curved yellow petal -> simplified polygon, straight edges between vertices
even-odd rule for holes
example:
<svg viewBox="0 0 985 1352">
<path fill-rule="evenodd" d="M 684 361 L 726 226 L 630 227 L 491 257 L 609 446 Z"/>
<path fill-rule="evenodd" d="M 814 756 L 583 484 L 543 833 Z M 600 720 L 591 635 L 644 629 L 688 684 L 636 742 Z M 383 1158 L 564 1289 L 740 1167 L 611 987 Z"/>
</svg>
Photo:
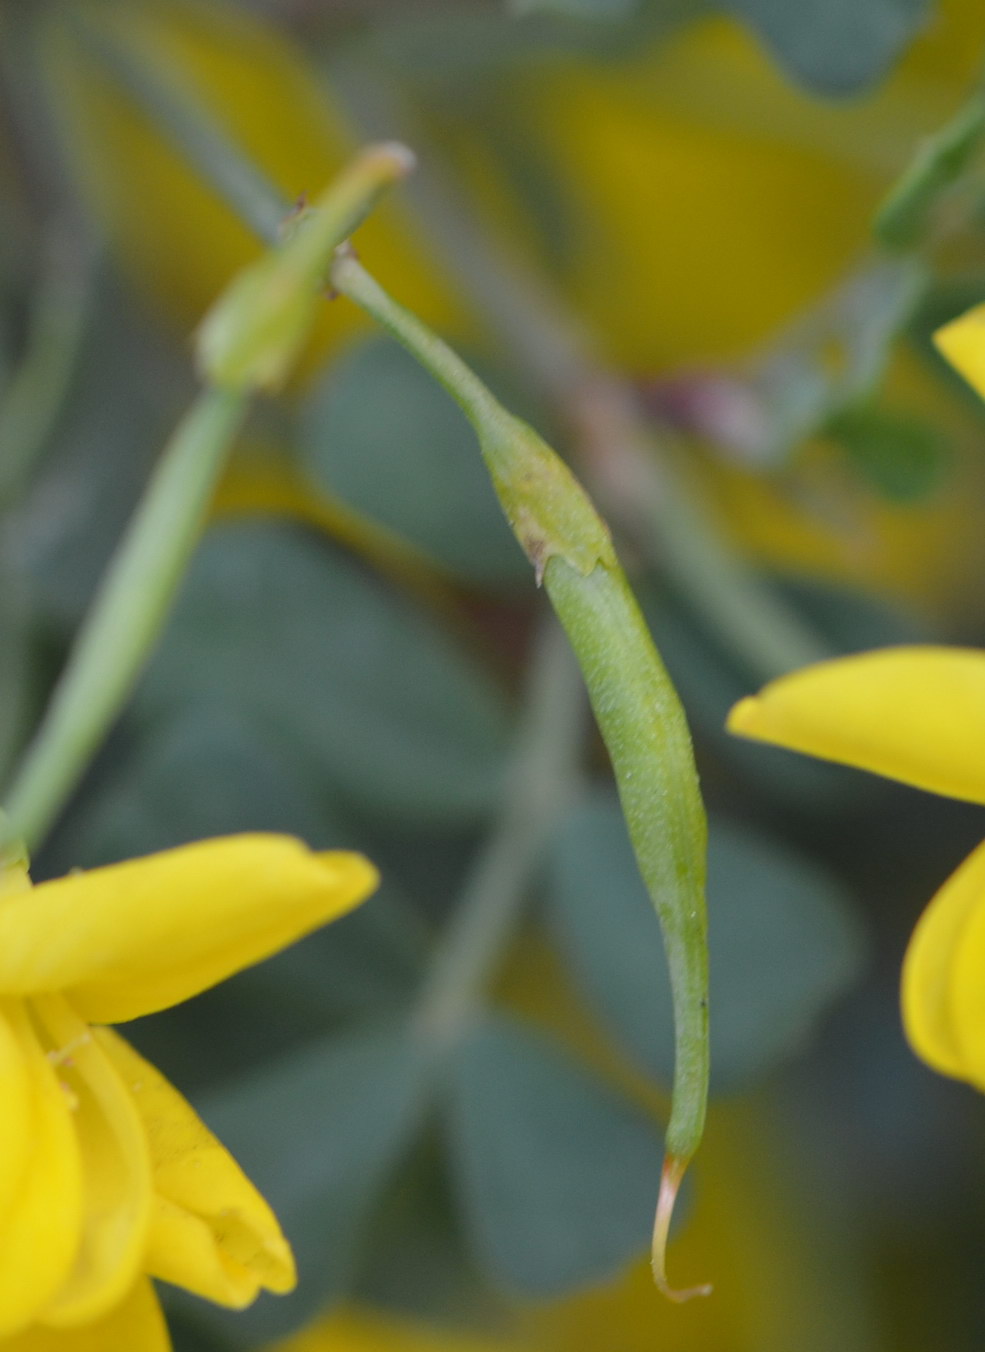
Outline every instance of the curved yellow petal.
<svg viewBox="0 0 985 1352">
<path fill-rule="evenodd" d="M 31 1155 L 15 1193 L 5 1209 L 0 1226 L 0 1341 L 30 1325 L 65 1281 L 77 1253 L 82 1233 L 82 1175 L 75 1132 L 68 1098 L 40 1044 L 23 1003 L 5 1002 L 6 1022 L 19 1047 L 31 1090 Z M 1 1112 L 8 1108 L 5 1096 Z"/>
<path fill-rule="evenodd" d="M 250 1270 L 232 1260 L 217 1246 L 214 1234 L 206 1221 L 158 1196 L 155 1201 L 146 1262 L 148 1272 L 155 1277 L 185 1289 L 202 1298 L 232 1309 L 243 1309 L 254 1301 L 260 1290 L 256 1277 Z"/>
<path fill-rule="evenodd" d="M 971 1078 L 954 999 L 957 963 L 967 950 L 966 936 L 976 919 L 980 930 L 985 908 L 985 844 L 978 847 L 937 892 L 918 922 L 907 949 L 902 972 L 902 1015 L 907 1036 L 916 1053 L 940 1072 L 958 1078 Z M 981 1061 L 981 1087 L 985 1088 L 985 1060 Z M 977 967 L 978 985 L 984 968 Z"/>
<path fill-rule="evenodd" d="M 150 1217 L 152 1190 L 150 1160 L 144 1129 L 128 1088 L 88 1028 L 62 996 L 44 996 L 31 1002 L 51 1048 L 49 1054 L 61 1082 L 72 1097 L 74 1126 L 82 1161 L 82 1236 L 72 1269 L 41 1316 L 45 1323 L 58 1327 L 80 1325 L 100 1318 L 122 1300 L 141 1272 Z"/>
<path fill-rule="evenodd" d="M 126 1297 L 101 1319 L 75 1328 L 58 1329 L 37 1325 L 22 1334 L 0 1344 L 3 1352 L 172 1352 L 172 1347 L 163 1315 L 151 1282 L 145 1278 L 138 1281 Z"/>
<path fill-rule="evenodd" d="M 766 686 L 759 695 L 741 700 L 729 714 L 728 729 L 735 733 L 876 773 L 946 796 L 985 804 L 985 651 L 919 645 L 883 649 L 805 667 Z"/>
<path fill-rule="evenodd" d="M 955 319 L 935 332 L 934 341 L 941 353 L 962 376 L 969 382 L 979 395 L 985 398 L 985 304 L 976 307 Z"/>
<path fill-rule="evenodd" d="M 315 854 L 294 838 L 271 835 L 248 835 L 212 840 L 38 885 L 32 892 L 0 904 L 0 993 L 66 992 L 81 1015 L 92 1022 L 120 1022 L 173 1005 L 277 951 L 304 934 L 348 911 L 371 893 L 379 879 L 374 867 L 360 855 L 345 853 Z"/>
<path fill-rule="evenodd" d="M 949 967 L 943 978 L 948 1002 L 952 1042 L 956 1050 L 958 1069 L 951 1071 L 985 1091 L 985 843 L 970 856 L 958 874 L 964 876 L 961 885 L 966 897 L 952 905 L 955 911 L 960 910 L 960 918 L 947 938 L 949 950 Z"/>
<path fill-rule="evenodd" d="M 293 1289 L 296 1279 L 293 1256 L 272 1211 L 232 1157 L 184 1099 L 159 1072 L 114 1031 L 100 1028 L 95 1034 L 132 1093 L 149 1141 L 156 1192 L 163 1205 L 158 1205 L 152 1221 L 146 1265 L 151 1274 L 183 1286 L 220 1304 L 241 1307 L 253 1301 L 261 1287 L 279 1293 Z"/>
</svg>

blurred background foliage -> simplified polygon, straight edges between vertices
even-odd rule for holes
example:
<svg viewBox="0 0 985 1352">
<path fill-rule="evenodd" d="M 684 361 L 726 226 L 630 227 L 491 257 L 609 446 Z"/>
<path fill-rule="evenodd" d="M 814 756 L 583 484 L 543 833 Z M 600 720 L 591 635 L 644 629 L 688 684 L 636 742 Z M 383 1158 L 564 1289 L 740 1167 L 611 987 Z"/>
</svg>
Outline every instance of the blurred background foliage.
<svg viewBox="0 0 985 1352">
<path fill-rule="evenodd" d="M 131 1034 L 193 1097 L 274 1203 L 300 1258 L 300 1291 L 233 1317 L 182 1297 L 170 1301 L 177 1348 L 194 1352 L 277 1346 L 285 1352 L 787 1352 L 980 1348 L 985 1330 L 983 1105 L 914 1062 L 897 1027 L 895 985 L 904 940 L 928 895 L 982 833 L 973 810 L 724 737 L 724 711 L 763 679 L 813 656 L 918 639 L 985 641 L 985 466 L 981 407 L 931 352 L 931 328 L 985 296 L 985 180 L 974 157 L 934 196 L 911 238 L 879 244 L 874 212 L 919 145 L 975 97 L 985 45 L 985 8 L 971 0 L 158 0 L 0 0 L 0 765 L 22 748 L 158 451 L 194 389 L 189 336 L 214 295 L 261 246 L 176 144 L 165 107 L 203 110 L 291 202 L 318 191 L 357 143 L 385 133 L 415 145 L 421 174 L 358 233 L 358 249 L 386 286 L 465 351 L 499 394 L 570 453 L 609 517 L 692 722 L 711 820 L 712 1122 L 679 1219 L 673 1272 L 716 1283 L 710 1301 L 675 1309 L 655 1297 L 644 1267 L 672 1042 L 658 930 L 634 868 L 601 747 L 576 709 L 537 800 L 527 690 L 544 607 L 495 503 L 466 423 L 438 388 L 343 301 L 329 301 L 296 381 L 251 416 L 167 630 L 138 690 L 34 867 L 38 878 L 220 833 L 263 828 L 367 850 L 383 867 L 382 892 L 343 923 L 178 1010 L 141 1022 Z M 520 920 L 494 944 L 452 1036 L 430 1017 L 461 911 L 484 877 L 526 901 Z M 647 434 L 634 464 L 613 463 L 551 384 L 552 345 L 574 336 Z M 537 846 L 519 878 L 489 873 L 485 842 L 518 833 L 516 803 L 536 817 Z"/>
</svg>

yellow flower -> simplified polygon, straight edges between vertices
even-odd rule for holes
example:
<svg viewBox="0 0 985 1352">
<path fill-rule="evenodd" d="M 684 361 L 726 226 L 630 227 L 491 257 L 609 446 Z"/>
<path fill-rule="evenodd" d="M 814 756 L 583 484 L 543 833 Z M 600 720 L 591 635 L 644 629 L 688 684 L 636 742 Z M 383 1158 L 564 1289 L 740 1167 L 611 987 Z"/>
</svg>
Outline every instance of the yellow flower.
<svg viewBox="0 0 985 1352">
<path fill-rule="evenodd" d="M 728 725 L 733 732 L 883 775 L 940 794 L 985 805 L 985 651 L 928 646 L 884 649 L 818 664 L 779 679 L 733 708 Z M 978 848 L 939 890 L 923 914 L 910 941 L 902 970 L 902 1008 L 904 1025 L 914 1050 L 938 1071 L 985 1088 L 985 845 Z"/>
<path fill-rule="evenodd" d="M 272 835 L 248 835 L 208 841 L 31 887 L 25 865 L 15 865 L 0 874 L 0 1343 L 1 1352 L 167 1352 L 168 1336 L 148 1276 L 160 1277 L 223 1305 L 243 1308 L 263 1289 L 286 1292 L 295 1282 L 292 1254 L 268 1206 L 179 1093 L 117 1034 L 102 1025 L 158 1011 L 188 998 L 351 909 L 374 889 L 378 875 L 359 854 L 310 852 L 300 841 Z"/>
</svg>

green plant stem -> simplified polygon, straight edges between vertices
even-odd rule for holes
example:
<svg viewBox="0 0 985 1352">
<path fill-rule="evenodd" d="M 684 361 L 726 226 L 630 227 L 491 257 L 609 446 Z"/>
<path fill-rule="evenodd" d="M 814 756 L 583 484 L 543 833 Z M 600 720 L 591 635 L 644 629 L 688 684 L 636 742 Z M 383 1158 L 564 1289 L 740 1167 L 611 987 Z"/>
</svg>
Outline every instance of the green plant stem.
<svg viewBox="0 0 985 1352">
<path fill-rule="evenodd" d="M 112 76 L 145 111 L 211 187 L 250 228 L 268 243 L 276 243 L 292 204 L 223 129 L 220 122 L 204 108 L 191 85 L 174 70 L 116 39 L 77 6 L 58 11 L 58 22 L 70 25 L 74 33 Z"/>
<path fill-rule="evenodd" d="M 200 395 L 167 445 L 79 634 L 37 734 L 29 746 L 5 805 L 14 829 L 34 850 L 60 811 L 133 686 L 163 624 L 206 515 L 213 489 L 248 405 L 245 395 L 207 390 Z"/>
<path fill-rule="evenodd" d="M 22 570 L 14 559 L 8 532 L 4 532 L 0 540 L 0 630 L 3 636 L 0 645 L 0 787 L 4 784 L 29 726 L 31 699 L 31 676 L 30 613 L 28 589 Z M 4 833 L 0 823 L 0 841 Z"/>
<path fill-rule="evenodd" d="M 76 365 L 94 297 L 96 269 L 92 251 L 83 244 L 81 248 L 59 227 L 47 243 L 46 262 L 31 308 L 25 355 L 5 388 L 0 403 L 0 512 L 15 500 L 46 447 L 65 400 Z"/>
<path fill-rule="evenodd" d="M 476 1011 L 482 1006 L 493 971 L 514 931 L 546 842 L 579 788 L 578 761 L 586 713 L 583 682 L 562 629 L 551 616 L 538 634 L 529 671 L 524 713 L 517 732 L 515 753 L 502 798 L 500 812 L 472 867 L 449 924 L 437 948 L 413 1015 L 413 1030 L 429 1049 L 439 1052 L 453 1045 L 465 1034 Z"/>
</svg>

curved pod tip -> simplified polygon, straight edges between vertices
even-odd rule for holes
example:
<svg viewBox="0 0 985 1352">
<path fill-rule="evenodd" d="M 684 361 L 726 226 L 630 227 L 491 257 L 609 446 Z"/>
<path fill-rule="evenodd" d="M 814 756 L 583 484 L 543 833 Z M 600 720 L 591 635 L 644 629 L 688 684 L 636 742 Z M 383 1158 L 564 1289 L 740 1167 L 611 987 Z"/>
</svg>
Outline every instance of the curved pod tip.
<svg viewBox="0 0 985 1352">
<path fill-rule="evenodd" d="M 651 1264 L 655 1284 L 662 1294 L 675 1303 L 684 1303 L 696 1297 L 709 1296 L 714 1288 L 709 1283 L 681 1289 L 674 1288 L 669 1285 L 666 1273 L 666 1253 L 671 1221 L 677 1197 L 689 1160 L 668 1154 L 664 1161 L 657 1207 L 654 1222 L 651 1255 Z"/>
</svg>

